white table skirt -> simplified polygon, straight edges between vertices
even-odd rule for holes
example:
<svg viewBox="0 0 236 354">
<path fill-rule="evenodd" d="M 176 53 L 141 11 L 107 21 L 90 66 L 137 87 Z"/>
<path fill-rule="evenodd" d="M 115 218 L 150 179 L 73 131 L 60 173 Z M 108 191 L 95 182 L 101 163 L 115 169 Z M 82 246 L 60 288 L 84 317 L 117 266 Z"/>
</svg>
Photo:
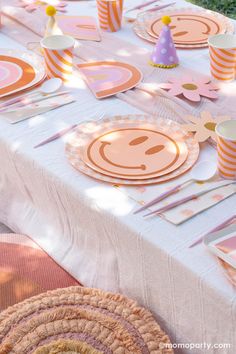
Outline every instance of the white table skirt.
<svg viewBox="0 0 236 354">
<path fill-rule="evenodd" d="M 209 230 L 235 211 L 236 197 L 232 197 L 178 227 L 156 217 L 144 221 L 140 215 L 134 216 L 132 212 L 136 206 L 131 200 L 110 185 L 100 183 L 74 170 L 65 157 L 63 139 L 34 150 L 34 145 L 59 130 L 67 123 L 73 124 L 86 119 L 96 119 L 103 114 L 115 114 L 140 113 L 138 110 L 113 97 L 104 101 L 97 101 L 84 86 L 74 91 L 78 101 L 70 105 L 13 126 L 0 120 L 0 220 L 15 231 L 28 234 L 62 266 L 85 285 L 122 293 L 135 299 L 152 311 L 171 338 L 172 342 L 189 343 L 230 343 L 232 348 L 216 350 L 212 347 L 207 353 L 234 354 L 236 350 L 236 292 L 226 279 L 216 260 L 202 245 L 190 250 L 187 246 L 201 233 Z M 207 50 L 195 51 L 180 51 L 180 57 L 184 65 L 191 66 L 197 70 L 207 71 Z M 90 14 L 95 10 L 93 1 L 81 4 L 74 3 L 70 9 L 81 6 L 77 14 Z M 122 32 L 114 35 L 130 37 L 130 41 L 146 45 L 135 36 L 127 25 Z M 22 47 L 1 34 L 1 47 Z M 212 149 L 206 146 L 201 156 L 210 156 Z M 205 349 L 194 349 L 191 353 L 206 353 Z M 190 353 L 189 348 L 178 352 Z M 131 0 L 130 4 L 137 3 Z"/>
</svg>

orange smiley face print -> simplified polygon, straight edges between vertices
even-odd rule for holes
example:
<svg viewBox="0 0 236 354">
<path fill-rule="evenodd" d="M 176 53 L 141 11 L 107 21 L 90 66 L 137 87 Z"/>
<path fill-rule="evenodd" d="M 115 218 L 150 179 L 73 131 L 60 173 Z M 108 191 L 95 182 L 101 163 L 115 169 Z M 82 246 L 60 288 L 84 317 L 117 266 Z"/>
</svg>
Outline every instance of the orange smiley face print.
<svg viewBox="0 0 236 354">
<path fill-rule="evenodd" d="M 110 131 L 98 137 L 88 144 L 84 156 L 84 162 L 93 169 L 103 174 L 124 179 L 146 179 L 164 175 L 173 171 L 184 163 L 188 155 L 188 150 L 186 144 L 181 141 L 176 141 L 171 137 L 162 132 L 144 128 L 123 128 Z"/>
<path fill-rule="evenodd" d="M 207 14 L 203 16 L 198 14 L 190 13 L 178 13 L 170 15 L 172 21 L 170 27 L 174 42 L 180 44 L 199 44 L 207 42 L 209 36 L 217 34 L 222 32 L 222 25 L 218 19 L 212 16 Z M 148 32 L 152 37 L 158 38 L 161 31 L 163 25 L 160 18 L 151 21 L 148 27 Z"/>
</svg>

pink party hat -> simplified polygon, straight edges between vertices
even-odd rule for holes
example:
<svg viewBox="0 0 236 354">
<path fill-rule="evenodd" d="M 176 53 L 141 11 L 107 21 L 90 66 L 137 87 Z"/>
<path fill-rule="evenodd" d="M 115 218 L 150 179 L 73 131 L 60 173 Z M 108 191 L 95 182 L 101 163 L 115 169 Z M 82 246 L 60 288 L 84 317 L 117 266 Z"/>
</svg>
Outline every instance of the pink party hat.
<svg viewBox="0 0 236 354">
<path fill-rule="evenodd" d="M 169 25 L 172 19 L 168 16 L 163 16 L 162 21 L 164 25 L 156 45 L 153 52 L 151 56 L 150 64 L 157 67 L 166 68 L 171 68 L 175 67 L 179 64 L 179 60 L 177 55 L 175 46 L 172 38 L 171 31 Z"/>
</svg>

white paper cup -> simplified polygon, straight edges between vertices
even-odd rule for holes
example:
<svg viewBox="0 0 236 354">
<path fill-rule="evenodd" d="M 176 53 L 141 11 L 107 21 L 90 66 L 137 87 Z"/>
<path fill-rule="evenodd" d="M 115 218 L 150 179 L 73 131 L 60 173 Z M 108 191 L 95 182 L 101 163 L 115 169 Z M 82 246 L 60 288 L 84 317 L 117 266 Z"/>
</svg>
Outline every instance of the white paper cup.
<svg viewBox="0 0 236 354">
<path fill-rule="evenodd" d="M 40 43 L 43 53 L 45 61 L 47 75 L 49 78 L 56 77 L 60 78 L 64 81 L 69 80 L 71 76 L 73 67 L 73 51 L 75 46 L 75 42 L 74 38 L 64 35 L 54 35 L 43 38 Z"/>
<path fill-rule="evenodd" d="M 217 141 L 218 163 L 218 169 L 221 176 L 227 179 L 231 179 L 236 180 L 236 120 L 230 120 L 219 123 L 216 127 Z"/>
<path fill-rule="evenodd" d="M 214 78 L 221 81 L 228 82 L 233 81 L 236 77 L 236 36 L 231 34 L 217 34 L 219 35 L 210 36 L 208 40 L 210 56 L 211 73 Z"/>
</svg>

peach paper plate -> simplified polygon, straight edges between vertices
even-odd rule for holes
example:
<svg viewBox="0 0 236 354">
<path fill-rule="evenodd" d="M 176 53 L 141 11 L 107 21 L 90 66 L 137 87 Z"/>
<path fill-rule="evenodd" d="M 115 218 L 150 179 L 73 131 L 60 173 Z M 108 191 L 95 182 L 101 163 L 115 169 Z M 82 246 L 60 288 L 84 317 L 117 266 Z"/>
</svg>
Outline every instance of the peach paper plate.
<svg viewBox="0 0 236 354">
<path fill-rule="evenodd" d="M 220 20 L 216 18 L 211 15 L 201 13 L 197 14 L 193 12 L 184 13 L 178 12 L 168 13 L 171 18 L 171 22 L 170 26 L 174 42 L 181 44 L 195 45 L 196 44 L 206 43 L 209 36 L 225 32 L 224 26 L 222 24 Z M 161 17 L 157 17 L 156 19 L 150 21 L 148 26 L 147 31 L 150 35 L 157 39 L 163 27 Z"/>
<path fill-rule="evenodd" d="M 118 177 L 124 179 L 131 179 L 140 180 L 163 176 L 175 170 L 183 164 L 187 158 L 188 152 L 187 146 L 182 139 L 173 137 L 175 133 L 171 126 L 166 133 L 163 129 L 159 129 L 156 124 L 138 124 L 137 127 L 118 127 L 106 133 L 91 135 L 88 140 L 82 148 L 84 152 L 82 159 L 91 168 L 101 173 L 114 177 Z"/>
<path fill-rule="evenodd" d="M 171 27 L 174 41 L 177 48 L 190 49 L 199 48 L 203 48 L 208 46 L 207 40 L 210 35 L 221 33 L 234 33 L 234 27 L 230 19 L 218 13 L 203 9 L 183 8 L 181 9 L 170 9 L 156 13 L 152 13 L 144 12 L 139 15 L 134 25 L 134 32 L 140 37 L 152 43 L 156 43 L 158 37 L 163 25 L 162 26 L 161 18 L 164 14 L 170 16 L 172 20 Z"/>
<path fill-rule="evenodd" d="M 66 154 L 71 164 L 80 171 L 94 178 L 111 183 L 116 184 L 136 185 L 160 183 L 178 177 L 190 169 L 197 160 L 199 153 L 199 144 L 193 139 L 192 135 L 188 135 L 181 125 L 173 121 L 146 115 L 127 115 L 105 118 L 97 124 L 96 122 L 88 122 L 80 124 L 74 134 L 72 134 L 66 144 Z"/>
<path fill-rule="evenodd" d="M 45 77 L 45 70 L 40 59 L 34 54 L 17 50 L 0 49 L 0 98 L 4 97 L 35 86 Z"/>
</svg>

